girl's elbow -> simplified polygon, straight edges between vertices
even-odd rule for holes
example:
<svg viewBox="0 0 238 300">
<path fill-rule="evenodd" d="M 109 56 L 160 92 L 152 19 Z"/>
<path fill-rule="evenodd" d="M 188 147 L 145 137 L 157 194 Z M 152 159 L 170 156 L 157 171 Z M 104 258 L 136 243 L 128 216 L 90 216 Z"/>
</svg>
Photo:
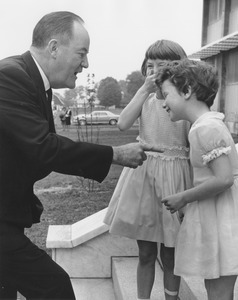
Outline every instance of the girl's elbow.
<svg viewBox="0 0 238 300">
<path fill-rule="evenodd" d="M 118 121 L 117 126 L 120 131 L 123 131 L 123 126 L 122 128 L 121 123 L 120 125 Z"/>
<path fill-rule="evenodd" d="M 118 120 L 117 127 L 118 127 L 120 131 L 125 131 L 127 129 L 125 125 L 125 123 L 124 125 L 121 121 L 120 123 L 120 120 Z"/>
</svg>

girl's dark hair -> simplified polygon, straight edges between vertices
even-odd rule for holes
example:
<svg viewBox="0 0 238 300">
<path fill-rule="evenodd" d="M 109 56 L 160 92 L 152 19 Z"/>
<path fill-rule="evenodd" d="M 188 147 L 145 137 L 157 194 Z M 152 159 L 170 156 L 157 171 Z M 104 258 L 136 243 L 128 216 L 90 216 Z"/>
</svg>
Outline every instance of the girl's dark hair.
<svg viewBox="0 0 238 300">
<path fill-rule="evenodd" d="M 202 61 L 196 61 L 187 59 L 183 59 L 183 60 L 167 62 L 158 72 L 158 77 L 155 83 L 160 87 L 165 80 L 169 80 L 177 89 L 181 93 L 187 93 L 189 88 L 191 88 L 191 92 L 195 94 L 198 101 L 205 102 L 209 108 L 213 105 L 219 86 L 218 74 L 216 68 L 210 64 L 206 62 Z"/>
<path fill-rule="evenodd" d="M 56 36 L 60 35 L 68 41 L 72 36 L 72 31 L 73 25 L 75 21 L 84 24 L 84 22 L 82 18 L 75 14 L 67 11 L 60 11 L 56 12 L 52 12 L 42 17 L 36 25 L 33 31 L 32 40 L 32 46 L 38 48 L 42 48 L 46 46 L 49 40 Z"/>
<path fill-rule="evenodd" d="M 150 46 L 149 47 L 146 52 L 144 60 L 141 67 L 141 71 L 142 75 L 146 76 L 147 63 L 148 59 L 157 60 L 155 59 L 168 60 L 179 60 L 187 57 L 187 56 L 183 48 L 177 43 L 173 41 L 167 40 L 162 39 L 157 41 Z"/>
</svg>

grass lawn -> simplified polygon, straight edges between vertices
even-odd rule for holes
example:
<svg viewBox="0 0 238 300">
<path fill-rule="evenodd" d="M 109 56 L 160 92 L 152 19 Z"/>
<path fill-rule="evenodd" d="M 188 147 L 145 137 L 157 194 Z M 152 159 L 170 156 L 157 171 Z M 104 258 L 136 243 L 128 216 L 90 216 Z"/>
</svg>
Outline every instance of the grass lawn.
<svg viewBox="0 0 238 300">
<path fill-rule="evenodd" d="M 34 189 L 36 194 L 41 201 L 44 207 L 44 211 L 41 218 L 41 223 L 35 224 L 30 228 L 26 230 L 26 235 L 38 246 L 51 254 L 51 251 L 46 248 L 45 244 L 49 225 L 56 225 L 71 224 L 80 220 L 106 207 L 107 207 L 119 177 L 122 170 L 121 166 L 112 165 L 109 173 L 105 180 L 101 184 L 85 179 L 74 176 L 66 175 L 53 172 L 48 176 L 35 184 Z M 61 127 L 57 127 L 57 132 L 74 140 L 80 139 L 114 146 L 134 142 L 138 134 L 138 127 L 133 127 L 129 130 L 125 132 L 120 132 L 115 126 L 92 126 L 92 131 L 90 126 L 87 126 L 87 133 L 84 126 L 84 130 L 79 130 L 73 125 L 69 131 L 62 131 Z"/>
</svg>

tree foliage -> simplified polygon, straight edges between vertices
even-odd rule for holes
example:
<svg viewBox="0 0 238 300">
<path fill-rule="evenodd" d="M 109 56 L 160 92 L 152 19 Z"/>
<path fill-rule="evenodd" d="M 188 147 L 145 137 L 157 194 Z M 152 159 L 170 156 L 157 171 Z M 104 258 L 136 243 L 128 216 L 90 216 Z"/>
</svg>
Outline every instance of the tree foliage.
<svg viewBox="0 0 238 300">
<path fill-rule="evenodd" d="M 125 107 L 130 101 L 132 97 L 131 96 L 128 92 L 127 89 L 127 84 L 126 80 L 120 80 L 119 83 L 121 91 L 122 97 L 120 104 L 121 107 Z"/>
<path fill-rule="evenodd" d="M 134 71 L 126 77 L 126 80 L 120 80 L 119 82 L 115 79 L 111 77 L 107 77 L 94 85 L 96 94 L 94 97 L 96 96 L 100 102 L 101 105 L 108 107 L 115 105 L 116 107 L 123 106 L 127 105 L 144 82 L 144 77 L 142 76 L 140 71 Z M 74 106 L 77 99 L 87 99 L 88 102 L 90 97 L 91 93 L 89 93 L 88 86 L 85 87 L 80 85 L 73 89 L 65 89 L 64 93 L 62 97 L 65 104 L 65 106 Z"/>
<path fill-rule="evenodd" d="M 73 106 L 78 98 L 84 98 L 85 96 L 85 89 L 82 85 L 78 86 L 73 89 L 65 89 L 63 98 L 64 98 L 65 107 L 66 106 Z"/>
<path fill-rule="evenodd" d="M 102 80 L 101 79 L 97 92 L 97 97 L 99 100 L 101 105 L 108 107 L 115 105 L 117 108 L 120 104 L 120 103 L 122 96 L 120 87 L 116 79 L 115 79 L 111 77 L 108 77 Z"/>
<path fill-rule="evenodd" d="M 120 86 L 122 91 L 122 95 L 121 106 L 124 107 L 129 103 L 134 96 L 138 89 L 142 86 L 144 82 L 144 78 L 141 74 L 140 71 L 135 71 L 133 72 L 127 76 L 126 80 L 120 80 L 119 83 Z"/>
<path fill-rule="evenodd" d="M 144 81 L 144 78 L 140 71 L 133 71 L 132 73 L 128 75 L 126 79 L 127 85 L 127 91 L 130 96 L 133 97 L 139 88 L 143 85 Z"/>
<path fill-rule="evenodd" d="M 85 89 L 82 85 L 78 86 L 73 89 L 66 89 L 64 92 L 64 96 L 65 100 L 76 100 L 78 97 L 81 98 L 81 95 L 84 93 Z"/>
</svg>

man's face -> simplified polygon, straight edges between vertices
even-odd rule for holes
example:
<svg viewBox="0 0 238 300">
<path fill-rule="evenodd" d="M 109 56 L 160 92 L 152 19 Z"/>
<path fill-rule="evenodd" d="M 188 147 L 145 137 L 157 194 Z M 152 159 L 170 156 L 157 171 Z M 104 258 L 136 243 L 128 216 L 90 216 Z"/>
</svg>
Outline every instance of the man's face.
<svg viewBox="0 0 238 300">
<path fill-rule="evenodd" d="M 54 88 L 71 88 L 69 89 L 75 88 L 76 81 L 77 77 L 77 73 L 81 73 L 83 70 L 83 68 L 88 68 L 88 62 L 87 53 L 88 55 L 90 41 L 89 36 L 86 30 L 82 25 L 77 22 L 75 22 L 73 29 L 73 35 L 69 43 L 59 45 L 56 60 L 54 79 L 52 86 Z"/>
</svg>

